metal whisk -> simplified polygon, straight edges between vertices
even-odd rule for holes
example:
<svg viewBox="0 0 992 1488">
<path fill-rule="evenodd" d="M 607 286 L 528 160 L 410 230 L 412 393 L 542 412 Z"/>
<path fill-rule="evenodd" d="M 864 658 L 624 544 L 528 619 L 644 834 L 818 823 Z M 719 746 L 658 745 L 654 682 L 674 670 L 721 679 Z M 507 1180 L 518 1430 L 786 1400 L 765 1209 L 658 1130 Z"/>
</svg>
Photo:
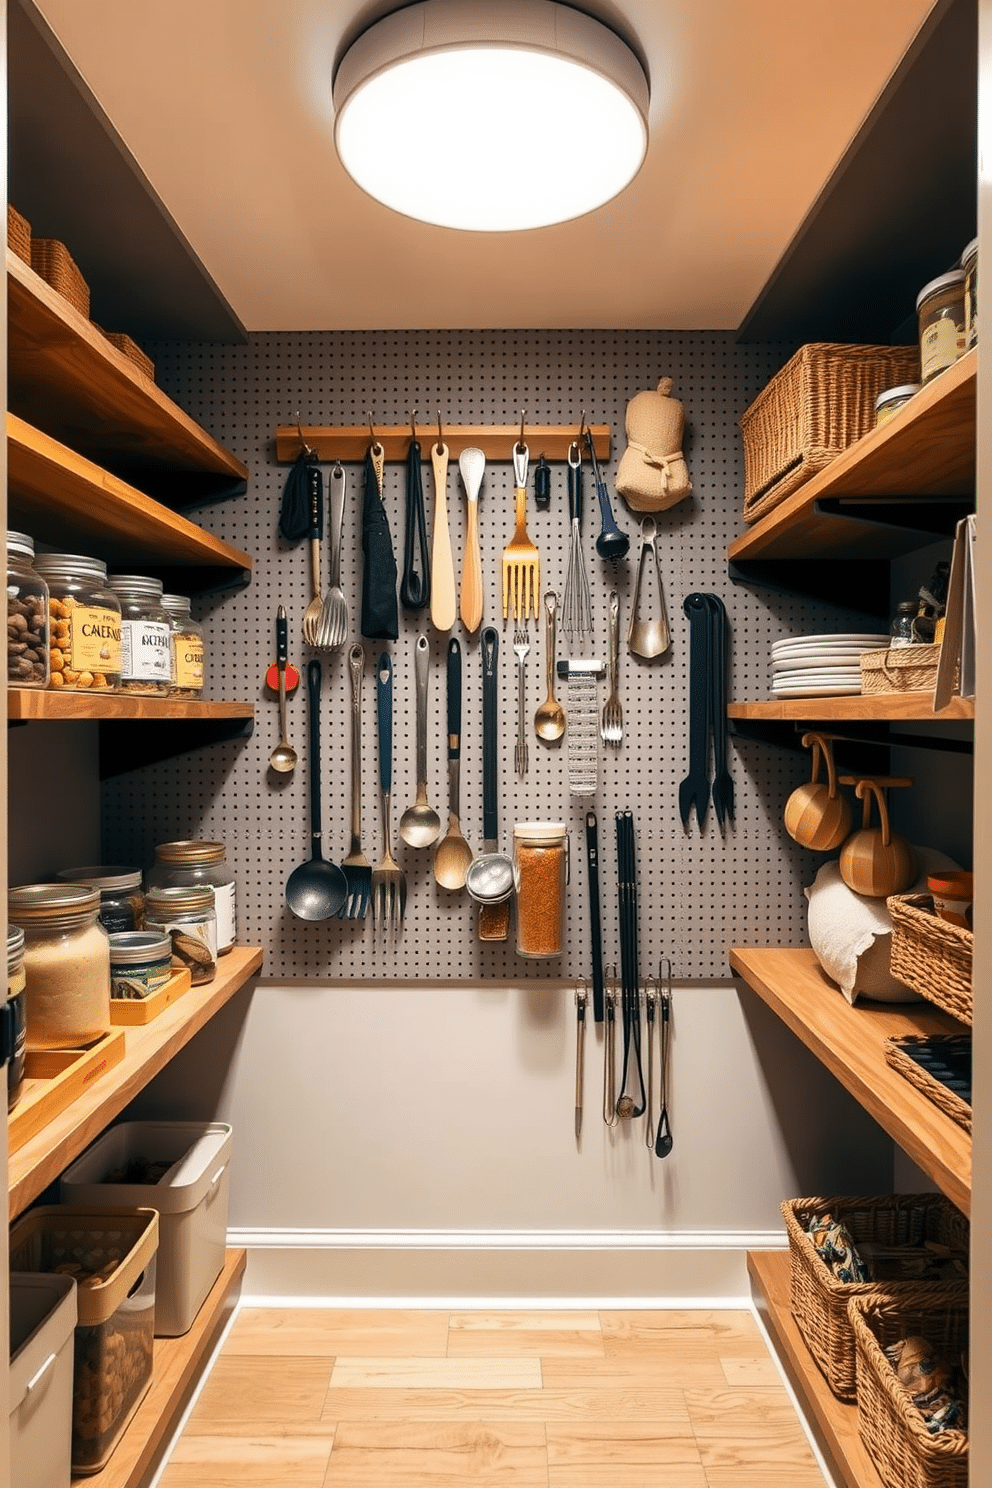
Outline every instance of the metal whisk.
<svg viewBox="0 0 992 1488">
<path fill-rule="evenodd" d="M 581 452 L 577 442 L 573 441 L 568 450 L 568 498 L 571 527 L 571 544 L 562 607 L 562 627 L 570 642 L 576 634 L 586 634 L 592 631 L 590 592 L 581 544 L 582 486 Z"/>
</svg>

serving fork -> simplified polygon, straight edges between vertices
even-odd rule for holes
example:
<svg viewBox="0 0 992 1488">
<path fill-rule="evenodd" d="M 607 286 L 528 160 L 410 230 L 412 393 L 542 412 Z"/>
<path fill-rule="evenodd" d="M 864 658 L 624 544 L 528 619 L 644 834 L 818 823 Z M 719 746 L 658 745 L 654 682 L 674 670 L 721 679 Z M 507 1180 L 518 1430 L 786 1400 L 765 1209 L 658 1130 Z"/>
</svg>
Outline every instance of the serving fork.
<svg viewBox="0 0 992 1488">
<path fill-rule="evenodd" d="M 347 898 L 339 913 L 340 919 L 364 919 L 368 911 L 371 893 L 372 868 L 361 846 L 361 694 L 364 659 L 363 647 L 356 644 L 350 649 L 349 660 L 352 698 L 351 709 L 351 760 L 352 764 L 351 799 L 351 840 L 349 852 L 340 865 L 345 875 L 347 888 Z"/>
<path fill-rule="evenodd" d="M 610 592 L 608 604 L 609 644 L 609 669 L 610 691 L 602 712 L 601 738 L 607 744 L 618 748 L 623 738 L 623 726 L 622 709 L 618 693 L 619 637 L 619 594 L 615 589 Z"/>
<path fill-rule="evenodd" d="M 391 852 L 392 700 L 392 666 L 388 652 L 383 651 L 379 658 L 377 673 L 377 705 L 379 756 L 380 798 L 384 844 L 382 859 L 373 871 L 371 879 L 371 898 L 373 919 L 377 927 L 381 925 L 384 931 L 398 932 L 403 922 L 407 890 L 406 875 L 393 858 Z"/>
<path fill-rule="evenodd" d="M 514 630 L 513 648 L 517 661 L 518 687 L 518 732 L 514 755 L 515 766 L 518 776 L 526 774 L 528 763 L 528 751 L 525 715 L 526 707 L 525 684 L 525 666 L 530 647 L 525 618 L 522 624 L 518 622 Z"/>
<path fill-rule="evenodd" d="M 310 646 L 317 646 L 323 609 L 320 572 L 320 543 L 323 537 L 322 482 L 314 479 L 310 485 L 310 501 L 309 546 L 311 586 L 311 599 L 304 613 L 301 629 L 305 643 Z"/>
<path fill-rule="evenodd" d="M 347 641 L 349 629 L 348 605 L 341 586 L 341 558 L 346 479 L 344 468 L 337 462 L 330 473 L 330 584 L 328 592 L 324 598 L 315 643 L 319 649 L 340 650 Z"/>
</svg>

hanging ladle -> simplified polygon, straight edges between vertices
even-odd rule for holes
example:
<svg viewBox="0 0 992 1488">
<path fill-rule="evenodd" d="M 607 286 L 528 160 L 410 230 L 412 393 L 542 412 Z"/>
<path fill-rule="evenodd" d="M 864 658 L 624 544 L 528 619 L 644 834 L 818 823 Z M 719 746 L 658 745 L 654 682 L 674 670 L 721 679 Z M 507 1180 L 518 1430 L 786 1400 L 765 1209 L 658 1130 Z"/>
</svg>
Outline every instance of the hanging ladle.
<svg viewBox="0 0 992 1488">
<path fill-rule="evenodd" d="M 498 634 L 494 627 L 486 627 L 482 633 L 483 679 L 482 713 L 483 723 L 483 851 L 474 858 L 466 873 L 465 886 L 470 897 L 481 905 L 500 905 L 510 898 L 514 887 L 513 862 L 508 856 L 498 850 L 498 832 L 497 690 Z M 494 926 L 489 926 L 486 933 L 482 934 L 484 927 L 480 918 L 480 939 L 505 938 L 505 934 L 497 938 Z"/>
<path fill-rule="evenodd" d="M 601 476 L 591 431 L 585 427 L 584 438 L 589 451 L 594 473 L 601 516 L 601 531 L 596 540 L 596 549 L 600 556 L 616 564 L 629 551 L 629 536 L 617 527 L 610 502 L 606 485 Z"/>
<path fill-rule="evenodd" d="M 287 881 L 285 895 L 287 905 L 297 917 L 310 921 L 320 921 L 335 917 L 345 902 L 348 894 L 347 881 L 341 867 L 324 859 L 321 852 L 320 759 L 320 725 L 319 712 L 322 669 L 318 659 L 308 662 L 309 734 L 309 774 L 312 858 L 296 868 Z"/>
</svg>

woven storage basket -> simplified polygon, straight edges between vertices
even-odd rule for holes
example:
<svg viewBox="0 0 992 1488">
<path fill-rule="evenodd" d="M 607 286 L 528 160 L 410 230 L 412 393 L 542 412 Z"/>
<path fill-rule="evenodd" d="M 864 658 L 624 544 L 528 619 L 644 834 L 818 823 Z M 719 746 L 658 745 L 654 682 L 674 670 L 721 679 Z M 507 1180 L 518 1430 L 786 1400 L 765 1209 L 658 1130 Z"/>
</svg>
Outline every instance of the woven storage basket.
<svg viewBox="0 0 992 1488">
<path fill-rule="evenodd" d="M 115 333 L 103 332 L 106 339 L 112 344 L 134 365 L 138 368 L 153 381 L 155 370 L 154 363 L 143 351 L 131 337 L 124 333 Z"/>
<path fill-rule="evenodd" d="M 57 292 L 85 317 L 89 317 L 90 297 L 89 287 L 64 244 L 55 239 L 33 238 L 31 246 L 31 263 L 34 270 Z"/>
<path fill-rule="evenodd" d="M 893 924 L 890 952 L 890 967 L 892 974 L 926 999 L 965 1024 L 971 1026 L 973 1007 L 972 980 L 973 933 L 941 919 L 933 911 L 932 896 L 925 894 L 892 895 L 885 901 Z"/>
<path fill-rule="evenodd" d="M 32 237 L 30 223 L 12 206 L 8 203 L 8 245 L 12 251 L 26 263 L 31 266 L 31 255 Z"/>
<path fill-rule="evenodd" d="M 877 1294 L 851 1299 L 850 1326 L 856 1343 L 858 1416 L 860 1436 L 886 1488 L 968 1488 L 968 1444 L 965 1432 L 951 1429 L 931 1435 L 883 1350 L 906 1336 L 923 1336 L 950 1363 L 959 1363 L 968 1346 L 968 1288 L 966 1284 L 935 1284 L 905 1288 L 896 1301 Z"/>
<path fill-rule="evenodd" d="M 848 1196 L 786 1200 L 782 1205 L 791 1256 L 791 1310 L 802 1337 L 833 1393 L 841 1400 L 854 1400 L 856 1388 L 855 1348 L 846 1307 L 852 1296 L 899 1295 L 904 1288 L 937 1285 L 933 1283 L 887 1281 L 844 1283 L 835 1278 L 817 1253 L 805 1227 L 809 1220 L 829 1214 L 846 1225 L 855 1245 L 868 1241 L 886 1245 L 919 1245 L 928 1239 L 968 1254 L 969 1224 L 942 1194 L 929 1193 L 920 1195 Z"/>
<path fill-rule="evenodd" d="M 919 373 L 918 348 L 812 343 L 800 348 L 740 417 L 745 463 L 744 521 L 751 523 L 759 519 L 874 426 L 876 396 L 887 388 L 916 381 Z"/>
<path fill-rule="evenodd" d="M 889 648 L 862 652 L 860 656 L 861 690 L 862 695 L 889 693 L 934 692 L 941 649 L 939 645 L 928 644 Z"/>
<path fill-rule="evenodd" d="M 911 1057 L 911 1051 L 916 1047 L 927 1045 L 932 1041 L 924 1037 L 907 1036 L 886 1040 L 885 1054 L 888 1064 L 969 1134 L 972 1129 L 972 1106 L 954 1090 L 940 1080 L 915 1058 Z M 952 1036 L 948 1035 L 946 1042 L 970 1047 L 970 1035 Z"/>
</svg>

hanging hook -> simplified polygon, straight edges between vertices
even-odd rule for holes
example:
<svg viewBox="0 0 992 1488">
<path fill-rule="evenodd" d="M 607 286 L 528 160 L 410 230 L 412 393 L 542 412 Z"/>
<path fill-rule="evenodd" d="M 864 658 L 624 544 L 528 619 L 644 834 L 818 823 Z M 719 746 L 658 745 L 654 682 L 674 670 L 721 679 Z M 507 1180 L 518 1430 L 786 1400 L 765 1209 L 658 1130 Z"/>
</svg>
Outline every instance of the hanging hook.
<svg viewBox="0 0 992 1488">
<path fill-rule="evenodd" d="M 586 413 L 583 409 L 580 416 L 580 423 L 577 442 L 581 445 L 586 429 Z"/>
<path fill-rule="evenodd" d="M 417 411 L 416 409 L 411 412 L 408 411 L 408 415 L 410 424 L 412 440 L 415 444 L 417 441 L 416 417 Z"/>
<path fill-rule="evenodd" d="M 520 420 L 520 432 L 519 441 L 516 447 L 517 451 L 521 452 L 525 451 L 526 447 L 524 435 L 525 433 L 525 411 L 521 409 Z"/>
<path fill-rule="evenodd" d="M 444 447 L 441 413 L 439 409 L 437 415 L 438 439 L 436 449 L 439 454 L 443 451 Z"/>
<path fill-rule="evenodd" d="M 372 411 L 368 409 L 368 425 L 372 442 L 371 447 L 374 454 L 377 454 L 383 449 L 376 433 L 373 423 Z"/>
<path fill-rule="evenodd" d="M 307 443 L 304 437 L 300 420 L 300 411 L 296 409 L 296 421 L 299 439 L 303 453 L 308 457 L 313 456 L 315 452 Z"/>
</svg>

